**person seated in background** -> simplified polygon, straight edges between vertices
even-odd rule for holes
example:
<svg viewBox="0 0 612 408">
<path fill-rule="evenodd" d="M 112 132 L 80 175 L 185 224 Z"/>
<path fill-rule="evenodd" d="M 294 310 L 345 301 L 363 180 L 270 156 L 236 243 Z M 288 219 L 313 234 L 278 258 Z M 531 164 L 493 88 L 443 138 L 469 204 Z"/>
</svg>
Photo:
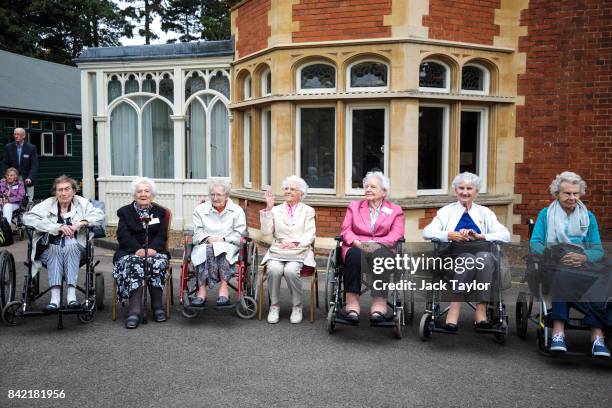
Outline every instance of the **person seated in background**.
<svg viewBox="0 0 612 408">
<path fill-rule="evenodd" d="M 18 172 L 15 168 L 11 167 L 6 170 L 5 177 L 0 182 L 0 204 L 2 207 L 2 214 L 9 224 L 11 223 L 13 212 L 18 209 L 26 194 L 24 183 L 18 177 Z"/>
</svg>

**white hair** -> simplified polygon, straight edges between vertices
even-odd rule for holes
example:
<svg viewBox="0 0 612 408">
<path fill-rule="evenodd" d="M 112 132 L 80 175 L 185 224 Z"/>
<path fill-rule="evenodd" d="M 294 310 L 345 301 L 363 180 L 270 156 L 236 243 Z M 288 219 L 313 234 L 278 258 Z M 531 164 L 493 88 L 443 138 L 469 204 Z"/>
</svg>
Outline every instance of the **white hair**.
<svg viewBox="0 0 612 408">
<path fill-rule="evenodd" d="M 362 181 L 362 184 L 365 186 L 369 179 L 375 177 L 379 179 L 382 189 L 386 191 L 388 195 L 390 191 L 390 182 L 389 178 L 379 171 L 369 171 L 365 176 Z"/>
<path fill-rule="evenodd" d="M 294 175 L 293 175 L 286 178 L 282 181 L 282 188 L 284 189 L 288 187 L 289 183 L 294 183 L 297 187 L 302 193 L 302 198 L 304 198 L 307 194 L 308 186 L 304 179 L 298 176 Z"/>
<path fill-rule="evenodd" d="M 13 134 L 18 133 L 23 133 L 25 136 L 25 132 L 26 133 L 24 128 L 19 127 L 14 129 Z"/>
<path fill-rule="evenodd" d="M 452 184 L 453 190 L 456 190 L 460 183 L 465 183 L 470 184 L 478 191 L 480 190 L 481 180 L 479 176 L 470 172 L 464 172 L 459 174 L 453 179 Z"/>
<path fill-rule="evenodd" d="M 228 198 L 231 192 L 231 183 L 225 180 L 220 179 L 216 179 L 209 182 L 209 194 L 212 193 L 213 189 L 220 186 L 224 189 L 224 193 Z"/>
<path fill-rule="evenodd" d="M 565 171 L 556 176 L 556 177 L 549 186 L 549 190 L 552 196 L 556 198 L 560 190 L 560 186 L 563 182 L 575 185 L 579 185 L 580 193 L 581 195 L 585 194 L 587 185 L 586 184 L 582 177 L 575 173 L 570 171 Z"/>
<path fill-rule="evenodd" d="M 137 177 L 132 181 L 131 186 L 132 195 L 135 197 L 138 186 L 142 184 L 148 185 L 151 192 L 153 196 L 156 196 L 156 188 L 155 184 L 153 180 L 147 177 Z"/>
</svg>

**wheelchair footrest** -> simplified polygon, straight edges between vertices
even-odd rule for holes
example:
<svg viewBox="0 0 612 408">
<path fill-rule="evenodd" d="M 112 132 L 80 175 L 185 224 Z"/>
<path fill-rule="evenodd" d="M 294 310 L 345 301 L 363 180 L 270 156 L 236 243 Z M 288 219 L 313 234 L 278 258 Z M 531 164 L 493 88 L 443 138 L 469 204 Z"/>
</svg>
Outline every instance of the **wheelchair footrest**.
<svg viewBox="0 0 612 408">
<path fill-rule="evenodd" d="M 340 317 L 336 317 L 334 320 L 335 323 L 347 325 L 352 326 L 358 326 L 359 324 L 359 322 L 355 322 L 347 320 L 344 319 Z"/>
<path fill-rule="evenodd" d="M 447 330 L 441 327 L 434 326 L 431 330 L 433 332 L 446 334 L 450 334 L 454 335 L 458 334 L 458 331 L 453 331 Z"/>
<path fill-rule="evenodd" d="M 395 321 L 391 320 L 385 320 L 387 321 L 377 322 L 370 322 L 370 325 L 373 327 L 387 327 L 391 328 L 396 326 L 396 325 Z"/>
</svg>

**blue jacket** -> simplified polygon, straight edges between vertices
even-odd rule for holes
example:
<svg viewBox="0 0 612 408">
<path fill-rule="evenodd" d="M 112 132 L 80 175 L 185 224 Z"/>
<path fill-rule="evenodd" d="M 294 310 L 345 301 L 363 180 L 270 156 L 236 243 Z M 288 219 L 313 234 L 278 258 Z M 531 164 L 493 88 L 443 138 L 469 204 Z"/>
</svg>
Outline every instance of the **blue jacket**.
<svg viewBox="0 0 612 408">
<path fill-rule="evenodd" d="M 584 248 L 588 261 L 596 262 L 603 258 L 604 254 L 596 219 L 593 213 L 588 210 L 589 222 L 589 227 L 586 235 L 580 245 Z M 547 222 L 548 206 L 540 211 L 530 240 L 530 248 L 532 253 L 541 254 L 543 253 L 547 242 Z"/>
</svg>

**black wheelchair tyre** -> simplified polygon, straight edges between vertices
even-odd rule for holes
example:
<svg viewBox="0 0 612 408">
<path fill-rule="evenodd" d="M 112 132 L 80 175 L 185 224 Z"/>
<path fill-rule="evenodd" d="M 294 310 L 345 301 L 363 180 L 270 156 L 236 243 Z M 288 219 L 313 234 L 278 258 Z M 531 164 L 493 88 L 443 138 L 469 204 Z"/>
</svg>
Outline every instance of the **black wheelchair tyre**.
<svg viewBox="0 0 612 408">
<path fill-rule="evenodd" d="M 12 301 L 4 306 L 2 310 L 2 319 L 7 326 L 13 326 L 17 325 L 19 317 L 18 311 L 22 307 L 22 303 L 19 301 Z"/>
<path fill-rule="evenodd" d="M 236 311 L 237 315 L 243 319 L 252 319 L 256 315 L 258 310 L 257 303 L 253 297 L 247 296 L 243 296 L 240 301 L 236 303 Z"/>
<path fill-rule="evenodd" d="M 104 276 L 100 273 L 95 273 L 95 286 L 96 306 L 97 310 L 104 310 L 104 297 L 105 293 L 104 282 Z"/>
<path fill-rule="evenodd" d="M 527 334 L 529 315 L 527 300 L 525 294 L 521 292 L 517 298 L 515 314 L 516 320 L 516 327 L 518 338 L 525 339 Z"/>
<path fill-rule="evenodd" d="M 419 326 L 419 335 L 422 341 L 426 341 L 430 339 L 431 337 L 431 333 L 430 324 L 432 320 L 432 316 L 430 313 L 426 313 L 422 315 Z"/>
<path fill-rule="evenodd" d="M 331 303 L 332 303 L 335 291 L 335 272 L 337 267 L 335 259 L 336 259 L 336 248 L 334 248 L 329 254 L 327 261 L 326 270 L 325 293 L 325 309 L 326 313 L 329 312 Z"/>
<path fill-rule="evenodd" d="M 3 249 L 0 253 L 0 309 L 14 300 L 16 281 L 16 274 L 14 258 L 11 253 Z"/>
<path fill-rule="evenodd" d="M 394 318 L 394 322 L 395 324 L 394 329 L 394 333 L 397 339 L 402 339 L 404 334 L 404 329 L 405 325 L 404 318 L 404 314 L 402 309 L 398 309 L 397 312 L 396 316 Z"/>
<path fill-rule="evenodd" d="M 329 334 L 333 334 L 335 330 L 335 323 L 336 313 L 335 308 L 330 308 L 327 315 L 326 327 Z"/>
</svg>

